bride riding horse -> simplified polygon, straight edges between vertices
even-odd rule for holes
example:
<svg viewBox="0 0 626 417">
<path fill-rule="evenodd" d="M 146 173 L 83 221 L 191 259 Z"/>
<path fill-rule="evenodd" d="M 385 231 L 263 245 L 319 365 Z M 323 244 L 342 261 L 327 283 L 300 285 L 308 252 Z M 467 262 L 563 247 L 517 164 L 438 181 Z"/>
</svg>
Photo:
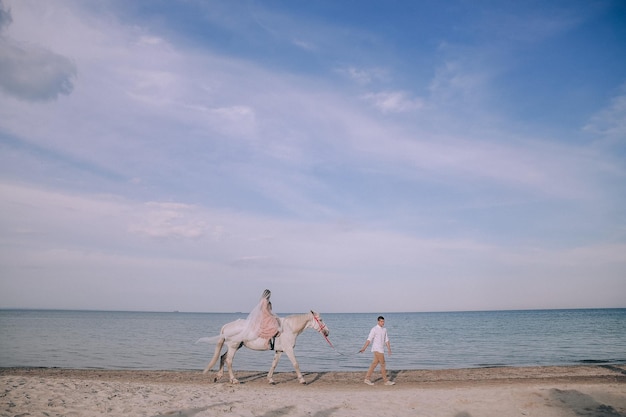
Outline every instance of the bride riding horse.
<svg viewBox="0 0 626 417">
<path fill-rule="evenodd" d="M 243 346 L 253 350 L 262 351 L 269 350 L 268 340 L 262 337 L 246 338 L 247 330 L 250 326 L 250 321 L 246 319 L 239 319 L 223 326 L 219 335 L 211 338 L 205 338 L 198 340 L 204 342 L 217 342 L 213 358 L 202 373 L 206 374 L 215 364 L 219 356 L 220 363 L 218 372 L 214 380 L 216 382 L 223 376 L 225 363 L 227 365 L 231 383 L 235 384 L 239 382 L 234 376 L 232 364 L 235 353 Z M 294 352 L 297 337 L 307 328 L 312 328 L 327 337 L 329 330 L 318 313 L 311 310 L 310 313 L 291 315 L 284 318 L 277 318 L 280 323 L 280 334 L 275 337 L 274 344 L 275 355 L 267 377 L 269 383 L 274 384 L 273 374 L 283 352 L 287 354 L 294 368 L 300 383 L 307 384 L 299 368 Z M 225 343 L 228 350 L 220 357 L 221 350 Z"/>
</svg>

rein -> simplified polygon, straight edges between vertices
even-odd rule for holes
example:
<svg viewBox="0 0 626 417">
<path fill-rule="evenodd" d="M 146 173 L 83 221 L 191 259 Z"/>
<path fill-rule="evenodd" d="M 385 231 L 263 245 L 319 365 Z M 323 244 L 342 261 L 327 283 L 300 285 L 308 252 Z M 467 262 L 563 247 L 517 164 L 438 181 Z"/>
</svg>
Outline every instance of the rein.
<svg viewBox="0 0 626 417">
<path fill-rule="evenodd" d="M 319 328 L 318 332 L 321 334 L 332 348 L 335 349 L 335 348 L 331 342 L 328 338 L 323 332 L 323 331 L 326 327 L 325 324 L 321 323 L 314 313 L 312 313 L 313 317 L 317 323 Z"/>
</svg>

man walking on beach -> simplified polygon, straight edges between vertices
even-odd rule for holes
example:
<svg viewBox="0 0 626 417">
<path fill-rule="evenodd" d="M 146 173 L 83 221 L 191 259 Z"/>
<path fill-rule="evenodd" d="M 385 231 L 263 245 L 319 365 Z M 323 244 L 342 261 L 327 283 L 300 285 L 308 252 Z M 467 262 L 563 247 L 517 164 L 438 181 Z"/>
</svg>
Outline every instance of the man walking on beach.
<svg viewBox="0 0 626 417">
<path fill-rule="evenodd" d="M 378 324 L 372 328 L 363 347 L 359 352 L 363 353 L 370 344 L 371 342 L 372 346 L 371 350 L 374 354 L 373 360 L 367 372 L 364 382 L 369 385 L 374 385 L 370 379 L 375 368 L 380 364 L 380 368 L 383 380 L 385 385 L 394 385 L 394 382 L 387 379 L 384 351 L 385 344 L 389 355 L 392 354 L 389 340 L 386 329 L 384 328 L 385 320 L 383 316 L 378 316 Z"/>
</svg>

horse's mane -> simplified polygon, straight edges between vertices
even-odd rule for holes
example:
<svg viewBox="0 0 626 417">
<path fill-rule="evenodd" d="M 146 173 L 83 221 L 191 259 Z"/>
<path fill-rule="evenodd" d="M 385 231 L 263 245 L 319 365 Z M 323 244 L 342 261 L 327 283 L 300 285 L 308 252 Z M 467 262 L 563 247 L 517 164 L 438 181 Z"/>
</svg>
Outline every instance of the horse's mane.
<svg viewBox="0 0 626 417">
<path fill-rule="evenodd" d="M 312 310 L 311 312 L 305 313 L 294 314 L 284 317 L 284 321 L 285 320 L 289 319 L 289 321 L 294 323 L 295 327 L 300 327 L 300 325 L 303 329 L 306 324 L 306 322 L 310 320 L 313 313 Z"/>
<path fill-rule="evenodd" d="M 305 313 L 301 313 L 291 314 L 287 316 L 285 316 L 285 318 L 289 318 L 302 317 L 308 320 L 310 317 L 312 313 L 313 312 L 309 312 Z"/>
</svg>

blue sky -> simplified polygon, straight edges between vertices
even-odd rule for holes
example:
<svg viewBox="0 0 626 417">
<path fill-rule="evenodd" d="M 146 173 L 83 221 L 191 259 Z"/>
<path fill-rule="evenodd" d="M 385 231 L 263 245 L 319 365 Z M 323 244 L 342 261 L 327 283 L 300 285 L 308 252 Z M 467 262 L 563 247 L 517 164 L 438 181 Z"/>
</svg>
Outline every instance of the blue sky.
<svg viewBox="0 0 626 417">
<path fill-rule="evenodd" d="M 59 1 L 1 0 L 0 25 L 0 308 L 60 308 L 171 311 L 250 311 L 264 288 L 271 288 L 276 312 L 365 312 L 626 307 L 626 4 L 622 1 L 339 1 Z"/>
</svg>

